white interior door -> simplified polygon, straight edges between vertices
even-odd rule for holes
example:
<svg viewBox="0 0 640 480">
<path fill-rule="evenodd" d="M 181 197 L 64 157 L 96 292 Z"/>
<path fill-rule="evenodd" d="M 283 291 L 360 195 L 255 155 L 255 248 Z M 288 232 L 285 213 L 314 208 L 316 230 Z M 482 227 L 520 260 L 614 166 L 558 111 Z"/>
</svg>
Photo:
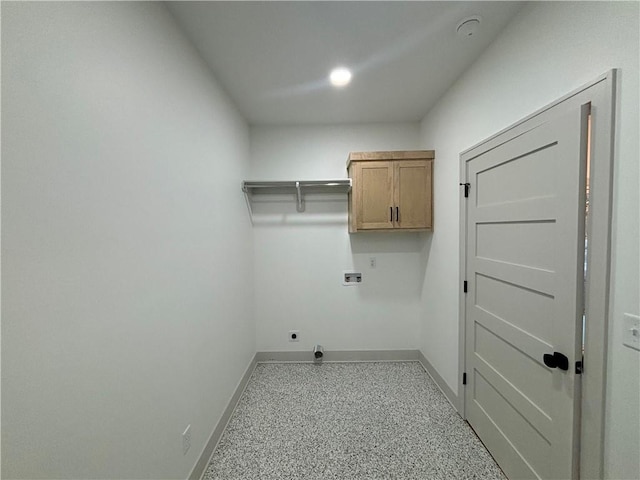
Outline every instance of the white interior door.
<svg viewBox="0 0 640 480">
<path fill-rule="evenodd" d="M 467 419 L 509 478 L 576 478 L 579 423 L 579 376 L 576 372 L 576 362 L 581 360 L 581 325 L 583 309 L 584 204 L 588 108 L 584 106 L 569 112 L 559 113 L 539 126 L 532 119 L 530 128 L 516 136 L 507 132 L 499 146 L 468 160 L 466 164 L 466 177 L 471 187 L 467 203 L 466 273 L 468 282 L 465 327 L 465 369 L 466 373 L 465 406 Z"/>
</svg>

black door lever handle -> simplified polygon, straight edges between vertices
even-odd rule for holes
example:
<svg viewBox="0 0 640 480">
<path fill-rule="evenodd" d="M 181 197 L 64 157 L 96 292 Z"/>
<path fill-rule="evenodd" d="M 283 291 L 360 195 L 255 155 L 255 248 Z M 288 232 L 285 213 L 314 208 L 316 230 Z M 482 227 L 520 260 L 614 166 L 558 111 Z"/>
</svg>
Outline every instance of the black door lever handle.
<svg viewBox="0 0 640 480">
<path fill-rule="evenodd" d="M 550 368 L 557 368 L 557 363 L 555 358 L 553 354 L 544 354 L 543 357 L 543 361 L 546 366 Z"/>
<path fill-rule="evenodd" d="M 543 361 L 546 366 L 550 368 L 557 368 L 564 371 L 568 370 L 569 364 L 568 358 L 564 354 L 557 352 L 552 353 L 554 354 L 543 354 Z"/>
</svg>

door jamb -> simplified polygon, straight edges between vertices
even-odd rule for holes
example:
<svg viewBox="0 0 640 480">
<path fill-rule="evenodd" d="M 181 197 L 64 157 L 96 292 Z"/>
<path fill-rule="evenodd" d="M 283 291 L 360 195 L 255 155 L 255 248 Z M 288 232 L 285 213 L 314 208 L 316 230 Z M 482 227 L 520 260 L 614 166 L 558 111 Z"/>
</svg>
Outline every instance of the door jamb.
<svg viewBox="0 0 640 480">
<path fill-rule="evenodd" d="M 460 184 L 468 183 L 466 163 L 473 158 L 504 143 L 502 135 L 508 132 L 512 138 L 532 128 L 524 124 L 536 119 L 541 123 L 545 121 L 549 110 L 561 104 L 569 105 L 591 103 L 594 124 L 591 141 L 591 190 L 589 223 L 587 227 L 589 242 L 589 268 L 585 291 L 585 306 L 587 321 L 585 336 L 585 354 L 582 378 L 581 433 L 577 452 L 580 456 L 580 477 L 585 478 L 604 478 L 604 436 L 607 354 L 608 338 L 611 248 L 611 223 L 616 93 L 618 78 L 618 69 L 613 69 L 468 149 L 460 153 Z M 466 371 L 465 346 L 465 323 L 466 313 L 465 294 L 461 287 L 459 297 L 459 335 L 458 412 L 466 420 L 464 375 Z M 461 187 L 460 216 L 460 259 L 459 264 L 460 286 L 466 279 L 467 208 Z M 472 184 L 470 194 L 475 195 Z"/>
</svg>

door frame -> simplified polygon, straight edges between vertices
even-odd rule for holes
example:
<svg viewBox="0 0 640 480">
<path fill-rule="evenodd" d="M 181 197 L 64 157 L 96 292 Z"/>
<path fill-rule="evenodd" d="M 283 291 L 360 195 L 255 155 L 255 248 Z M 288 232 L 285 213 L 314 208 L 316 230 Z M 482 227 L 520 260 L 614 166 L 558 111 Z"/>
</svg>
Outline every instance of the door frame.
<svg viewBox="0 0 640 480">
<path fill-rule="evenodd" d="M 579 455 L 581 478 L 602 478 L 604 473 L 604 433 L 608 331 L 609 316 L 611 224 L 616 92 L 618 73 L 617 69 L 613 69 L 468 149 L 460 153 L 460 184 L 467 184 L 466 162 L 531 129 L 531 124 L 540 125 L 555 113 L 586 104 L 591 104 L 592 121 L 589 220 L 586 228 L 589 241 L 587 282 L 585 288 L 585 303 L 586 319 L 584 371 L 582 377 L 580 422 L 581 426 L 580 440 L 574 449 L 574 455 Z M 461 416 L 466 419 L 463 377 L 466 371 L 465 344 L 466 305 L 464 292 L 461 287 L 459 297 L 459 344 L 458 409 Z M 460 260 L 459 264 L 460 286 L 466 279 L 467 205 L 461 187 L 460 216 Z"/>
</svg>

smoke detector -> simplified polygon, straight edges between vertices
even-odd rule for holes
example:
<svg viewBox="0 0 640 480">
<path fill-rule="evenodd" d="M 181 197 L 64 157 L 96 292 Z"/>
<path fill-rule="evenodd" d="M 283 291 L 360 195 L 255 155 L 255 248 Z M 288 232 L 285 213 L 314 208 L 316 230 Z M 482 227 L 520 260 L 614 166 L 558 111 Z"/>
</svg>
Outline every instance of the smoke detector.
<svg viewBox="0 0 640 480">
<path fill-rule="evenodd" d="M 463 19 L 457 24 L 456 31 L 457 35 L 464 37 L 470 37 L 474 36 L 477 32 L 482 18 L 478 15 L 474 15 Z"/>
</svg>

